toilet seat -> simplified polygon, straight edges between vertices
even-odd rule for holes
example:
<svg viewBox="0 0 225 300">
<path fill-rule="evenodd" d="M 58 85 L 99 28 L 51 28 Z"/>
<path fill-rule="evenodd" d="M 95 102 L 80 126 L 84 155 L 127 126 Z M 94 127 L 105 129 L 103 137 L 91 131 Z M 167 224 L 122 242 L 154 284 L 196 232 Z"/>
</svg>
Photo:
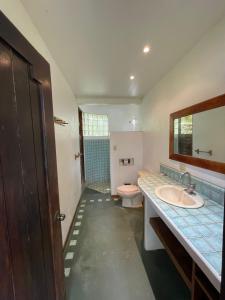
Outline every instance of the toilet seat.
<svg viewBox="0 0 225 300">
<path fill-rule="evenodd" d="M 138 208 L 142 207 L 143 197 L 141 191 L 137 185 L 133 184 L 134 185 L 126 184 L 128 185 L 124 185 L 117 187 L 117 194 L 121 196 L 122 201 L 122 205 L 123 207 L 132 208 Z M 138 177 L 142 176 L 146 176 L 147 171 L 143 170 L 139 172 Z"/>
<path fill-rule="evenodd" d="M 121 185 L 123 186 L 119 186 L 117 189 L 118 193 L 119 193 L 123 195 L 132 195 L 132 194 L 134 195 L 140 192 L 140 189 L 135 185 Z"/>
<path fill-rule="evenodd" d="M 141 192 L 138 186 L 134 185 L 122 185 L 117 188 L 117 193 L 121 196 L 122 200 L 122 206 L 125 207 L 135 208 L 142 207 L 142 197 Z"/>
</svg>

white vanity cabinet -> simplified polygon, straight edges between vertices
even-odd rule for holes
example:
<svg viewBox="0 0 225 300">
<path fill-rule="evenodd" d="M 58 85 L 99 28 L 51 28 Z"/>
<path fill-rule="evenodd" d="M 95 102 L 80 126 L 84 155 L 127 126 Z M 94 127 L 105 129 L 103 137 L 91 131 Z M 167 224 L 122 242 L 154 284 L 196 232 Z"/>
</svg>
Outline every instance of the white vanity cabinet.
<svg viewBox="0 0 225 300">
<path fill-rule="evenodd" d="M 149 218 L 158 217 L 158 214 L 156 213 L 150 200 L 145 194 L 144 196 L 144 246 L 145 250 L 149 251 L 150 250 L 155 250 L 164 248 L 162 244 L 151 225 L 149 221 L 151 219 Z"/>
</svg>

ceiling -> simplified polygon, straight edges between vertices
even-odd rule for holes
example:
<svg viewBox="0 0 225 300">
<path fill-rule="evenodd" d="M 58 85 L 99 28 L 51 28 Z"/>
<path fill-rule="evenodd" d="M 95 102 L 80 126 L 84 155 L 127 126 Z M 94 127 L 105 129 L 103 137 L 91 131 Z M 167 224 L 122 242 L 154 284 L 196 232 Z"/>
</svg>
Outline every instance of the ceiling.
<svg viewBox="0 0 225 300">
<path fill-rule="evenodd" d="M 223 17 L 225 9 L 225 0 L 219 0 L 83 0 L 21 0 L 46 43 L 49 49 L 73 90 L 82 103 L 82 99 L 100 99 L 124 99 L 129 100 L 142 98 L 171 67 L 189 51 L 205 32 Z M 143 55 L 142 49 L 147 44 L 151 44 L 151 53 Z M 128 76 L 135 74 L 135 79 L 131 81 Z"/>
</svg>

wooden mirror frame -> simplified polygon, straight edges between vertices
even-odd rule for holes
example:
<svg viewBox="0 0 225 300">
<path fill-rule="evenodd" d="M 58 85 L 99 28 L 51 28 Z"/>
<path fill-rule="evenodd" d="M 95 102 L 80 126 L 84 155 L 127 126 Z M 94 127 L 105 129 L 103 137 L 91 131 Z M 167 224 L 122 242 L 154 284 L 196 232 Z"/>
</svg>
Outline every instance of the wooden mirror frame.
<svg viewBox="0 0 225 300">
<path fill-rule="evenodd" d="M 178 118 L 206 111 L 220 107 L 225 106 L 225 94 L 218 96 L 197 104 L 175 112 L 171 114 L 170 115 L 170 130 L 169 153 L 169 158 L 173 160 L 179 161 L 185 163 L 199 167 L 217 172 L 225 174 L 225 163 L 214 161 L 209 160 L 192 156 L 174 153 L 174 120 Z"/>
</svg>

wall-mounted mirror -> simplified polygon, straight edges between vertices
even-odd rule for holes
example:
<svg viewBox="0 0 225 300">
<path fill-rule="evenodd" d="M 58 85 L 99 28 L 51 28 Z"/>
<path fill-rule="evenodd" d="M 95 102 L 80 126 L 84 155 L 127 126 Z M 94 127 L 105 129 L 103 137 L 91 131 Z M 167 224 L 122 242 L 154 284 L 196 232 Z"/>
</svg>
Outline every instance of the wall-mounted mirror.
<svg viewBox="0 0 225 300">
<path fill-rule="evenodd" d="M 223 173 L 225 174 L 225 94 L 198 104 L 173 113 L 170 116 L 170 158 L 176 160 L 204 168 Z"/>
</svg>

